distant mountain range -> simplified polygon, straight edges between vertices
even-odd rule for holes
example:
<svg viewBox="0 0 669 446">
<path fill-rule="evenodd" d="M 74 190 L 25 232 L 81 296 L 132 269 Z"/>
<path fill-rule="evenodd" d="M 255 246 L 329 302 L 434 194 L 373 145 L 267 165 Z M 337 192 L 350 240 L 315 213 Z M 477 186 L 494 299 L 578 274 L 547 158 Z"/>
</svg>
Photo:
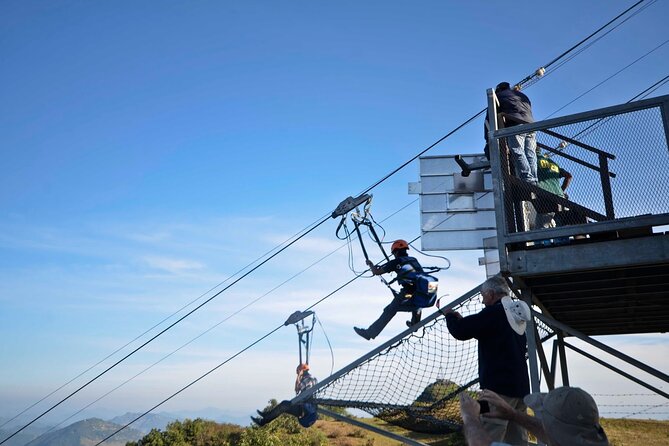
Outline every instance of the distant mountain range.
<svg viewBox="0 0 669 446">
<path fill-rule="evenodd" d="M 79 421 L 62 428 L 49 432 L 49 426 L 36 424 L 30 426 L 6 442 L 3 446 L 23 446 L 30 442 L 30 446 L 73 446 L 94 444 L 105 438 L 138 417 L 140 413 L 127 413 L 106 421 L 99 418 L 91 418 Z M 249 417 L 233 415 L 214 408 L 208 408 L 202 410 L 177 415 L 168 413 L 147 414 L 104 443 L 110 446 L 123 446 L 129 441 L 135 441 L 143 437 L 153 429 L 164 430 L 169 423 L 177 420 L 201 418 L 215 421 L 221 423 L 229 423 L 243 425 L 249 425 Z M 17 419 L 11 427 L 6 426 L 0 430 L 0 442 L 22 426 Z"/>
<path fill-rule="evenodd" d="M 121 425 L 95 418 L 79 421 L 61 429 L 39 435 L 29 435 L 33 438 L 27 438 L 28 434 L 24 434 L 20 442 L 13 440 L 19 440 L 18 435 L 7 442 L 8 445 L 22 445 L 32 440 L 30 446 L 68 446 L 87 445 L 94 444 L 105 438 L 119 429 Z M 125 446 L 126 442 L 131 441 L 135 441 L 143 437 L 145 434 L 136 429 L 126 428 L 105 443 L 110 446 Z"/>
<path fill-rule="evenodd" d="M 153 429 L 164 430 L 167 425 L 177 419 L 177 418 L 168 414 L 157 414 L 149 413 L 133 423 L 130 427 L 145 434 L 149 433 Z M 129 423 L 138 417 L 141 414 L 135 413 L 129 413 L 112 418 L 110 422 L 118 425 L 123 426 Z"/>
</svg>

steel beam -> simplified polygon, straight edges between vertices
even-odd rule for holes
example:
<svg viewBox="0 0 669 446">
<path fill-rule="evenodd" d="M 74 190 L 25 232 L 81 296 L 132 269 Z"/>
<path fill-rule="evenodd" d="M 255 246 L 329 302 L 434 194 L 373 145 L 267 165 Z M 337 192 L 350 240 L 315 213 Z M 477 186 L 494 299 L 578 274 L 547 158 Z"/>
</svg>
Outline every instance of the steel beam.
<svg viewBox="0 0 669 446">
<path fill-rule="evenodd" d="M 345 422 L 350 424 L 370 431 L 375 433 L 403 443 L 404 444 L 412 446 L 428 446 L 427 444 L 414 440 L 405 437 L 382 429 L 378 427 L 344 416 L 332 411 L 319 407 L 318 412 L 322 414 L 333 418 L 339 421 Z"/>
<path fill-rule="evenodd" d="M 609 369 L 654 392 L 668 399 L 669 399 L 669 394 L 651 385 L 646 383 L 630 374 L 623 371 L 588 353 L 570 344 L 565 342 L 564 345 L 569 348 L 589 359 Z"/>
<path fill-rule="evenodd" d="M 669 383 L 669 375 L 668 375 L 645 364 L 606 345 L 589 337 L 566 325 L 540 313 L 532 311 L 533 315 L 547 324 L 573 336 L 589 344 L 594 346 L 619 359 L 644 371 L 657 378 Z"/>
</svg>

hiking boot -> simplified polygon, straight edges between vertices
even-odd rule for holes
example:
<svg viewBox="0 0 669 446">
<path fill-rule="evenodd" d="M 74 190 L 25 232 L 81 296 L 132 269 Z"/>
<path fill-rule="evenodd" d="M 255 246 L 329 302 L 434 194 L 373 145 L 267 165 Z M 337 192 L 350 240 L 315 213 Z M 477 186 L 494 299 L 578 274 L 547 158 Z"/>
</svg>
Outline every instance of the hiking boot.
<svg viewBox="0 0 669 446">
<path fill-rule="evenodd" d="M 265 423 L 263 418 L 250 416 L 252 417 L 250 417 L 255 424 L 262 427 Z"/>
<path fill-rule="evenodd" d="M 365 329 L 357 327 L 354 327 L 354 330 L 358 335 L 367 340 L 371 340 L 373 338 L 367 333 L 369 332 Z"/>
</svg>

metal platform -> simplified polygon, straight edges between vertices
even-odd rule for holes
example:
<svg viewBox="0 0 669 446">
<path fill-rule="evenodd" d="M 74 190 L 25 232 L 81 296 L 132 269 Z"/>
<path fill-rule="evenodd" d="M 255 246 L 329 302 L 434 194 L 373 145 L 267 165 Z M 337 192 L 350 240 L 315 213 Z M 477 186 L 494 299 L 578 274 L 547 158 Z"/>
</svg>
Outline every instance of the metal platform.
<svg viewBox="0 0 669 446">
<path fill-rule="evenodd" d="M 666 333 L 669 329 L 669 190 L 669 95 L 543 121 L 504 127 L 504 114 L 497 114 L 497 101 L 493 90 L 488 90 L 489 141 L 494 195 L 500 271 L 511 279 L 523 299 L 539 308 L 534 316 L 549 327 L 556 337 L 550 362 L 536 331 L 528 332 L 531 387 L 534 392 L 540 389 L 538 367 L 542 368 L 549 390 L 556 382 L 558 356 L 563 385 L 570 385 L 565 350 L 570 349 L 669 399 L 666 392 L 566 342 L 564 337 L 574 337 L 669 384 L 669 376 L 592 338 L 592 336 L 649 333 Z M 544 167 L 562 178 L 571 177 L 566 197 L 555 189 L 568 183 L 535 185 L 515 177 L 507 142 L 511 137 L 534 133 Z"/>
<path fill-rule="evenodd" d="M 570 246 L 551 247 L 532 251 L 513 252 L 512 256 L 516 261 L 510 263 L 516 271 L 513 276 L 519 278 L 531 289 L 534 303 L 553 318 L 587 335 L 600 335 L 669 332 L 669 235 L 659 234 L 648 237 L 614 240 Z"/>
</svg>

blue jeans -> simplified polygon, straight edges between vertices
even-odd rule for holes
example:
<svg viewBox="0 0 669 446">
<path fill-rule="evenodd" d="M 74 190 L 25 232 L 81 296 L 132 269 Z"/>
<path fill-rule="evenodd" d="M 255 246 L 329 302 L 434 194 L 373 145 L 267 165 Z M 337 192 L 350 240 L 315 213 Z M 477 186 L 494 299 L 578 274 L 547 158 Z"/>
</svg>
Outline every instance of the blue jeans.
<svg viewBox="0 0 669 446">
<path fill-rule="evenodd" d="M 521 180 L 535 184 L 538 182 L 537 171 L 536 142 L 535 132 L 508 136 L 507 143 L 509 149 L 510 155 L 515 171 L 515 175 Z"/>
</svg>

